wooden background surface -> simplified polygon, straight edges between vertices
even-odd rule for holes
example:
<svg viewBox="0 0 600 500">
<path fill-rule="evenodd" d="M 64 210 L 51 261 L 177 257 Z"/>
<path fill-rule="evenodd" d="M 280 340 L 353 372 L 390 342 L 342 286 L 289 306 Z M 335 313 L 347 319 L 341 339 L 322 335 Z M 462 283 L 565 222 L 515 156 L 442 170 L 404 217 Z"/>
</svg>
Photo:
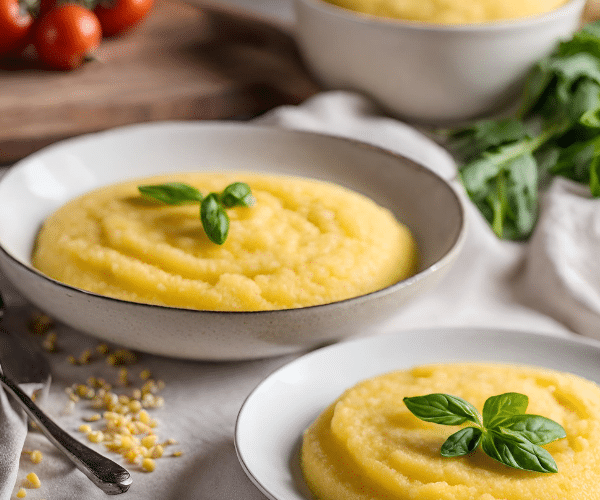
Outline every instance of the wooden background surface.
<svg viewBox="0 0 600 500">
<path fill-rule="evenodd" d="M 215 2 L 192 4 L 174 0 L 157 0 L 150 16 L 134 31 L 122 37 L 103 40 L 96 60 L 72 72 L 43 71 L 26 65 L 20 68 L 0 67 L 0 164 L 9 164 L 51 143 L 67 137 L 133 123 L 169 119 L 214 119 L 249 118 L 280 104 L 298 104 L 320 90 L 301 63 L 293 37 L 292 25 L 256 16 L 235 6 L 217 7 Z M 584 22 L 600 18 L 600 0 L 588 0 Z"/>
<path fill-rule="evenodd" d="M 97 59 L 72 72 L 44 71 L 30 67 L 0 69 L 0 164 L 14 161 L 46 145 L 66 137 L 132 123 L 168 119 L 221 119 L 250 117 L 277 105 L 299 103 L 319 90 L 302 65 L 291 33 L 283 26 L 231 9 L 204 8 L 172 0 L 157 0 L 150 16 L 133 32 L 123 37 L 103 40 L 97 55 Z"/>
</svg>

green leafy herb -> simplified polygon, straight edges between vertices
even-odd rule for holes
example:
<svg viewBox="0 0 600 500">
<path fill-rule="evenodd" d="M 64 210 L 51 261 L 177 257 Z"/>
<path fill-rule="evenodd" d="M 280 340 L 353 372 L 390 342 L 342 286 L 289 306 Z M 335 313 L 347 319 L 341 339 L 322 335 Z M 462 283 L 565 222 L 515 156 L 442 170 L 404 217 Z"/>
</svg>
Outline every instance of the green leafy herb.
<svg viewBox="0 0 600 500">
<path fill-rule="evenodd" d="M 467 421 L 480 423 L 481 418 L 476 408 L 466 401 L 458 397 L 440 393 L 408 398 L 404 398 L 404 402 L 410 411 L 422 420 L 429 422 L 445 425 L 459 425 Z"/>
<path fill-rule="evenodd" d="M 225 240 L 227 236 L 229 228 L 229 218 L 225 211 L 225 209 L 219 201 L 217 194 L 211 193 L 201 202 L 200 216 L 203 227 L 210 240 L 218 244 L 222 244 Z"/>
<path fill-rule="evenodd" d="M 138 186 L 138 190 L 144 195 L 170 205 L 178 205 L 188 203 L 201 202 L 203 198 L 199 190 L 191 186 L 181 183 L 164 183 L 166 184 L 154 185 L 146 185 Z"/>
<path fill-rule="evenodd" d="M 240 206 L 251 206 L 256 202 L 247 183 L 236 182 L 229 185 L 220 193 L 209 193 L 205 198 L 196 187 L 174 182 L 156 185 L 139 185 L 138 189 L 142 195 L 169 205 L 179 205 L 191 203 L 200 203 L 200 218 L 204 231 L 211 241 L 219 245 L 225 243 L 229 230 L 230 221 L 225 209 Z"/>
<path fill-rule="evenodd" d="M 600 198 L 600 21 L 586 25 L 568 41 L 560 43 L 551 55 L 539 61 L 531 72 L 525 86 L 521 108 L 515 116 L 496 120 L 480 120 L 460 129 L 449 131 L 449 145 L 461 162 L 460 177 L 467 193 L 499 237 L 507 239 L 526 239 L 535 227 L 538 209 L 538 191 L 552 176 L 561 176 L 589 185 L 592 196 Z"/>
<path fill-rule="evenodd" d="M 554 473 L 558 471 L 556 464 L 549 452 L 540 446 L 567 437 L 564 428 L 557 423 L 545 417 L 525 413 L 529 401 L 527 396 L 519 393 L 506 393 L 488 398 L 484 404 L 482 414 L 472 405 L 463 399 L 450 395 L 437 393 L 423 396 L 405 397 L 403 401 L 409 410 L 417 417 L 424 421 L 446 425 L 460 425 L 470 421 L 476 426 L 467 426 L 452 434 L 441 446 L 441 456 L 452 457 L 465 455 L 474 451 L 481 445 L 484 452 L 494 459 L 508 466 L 519 469 L 547 473 Z"/>
</svg>

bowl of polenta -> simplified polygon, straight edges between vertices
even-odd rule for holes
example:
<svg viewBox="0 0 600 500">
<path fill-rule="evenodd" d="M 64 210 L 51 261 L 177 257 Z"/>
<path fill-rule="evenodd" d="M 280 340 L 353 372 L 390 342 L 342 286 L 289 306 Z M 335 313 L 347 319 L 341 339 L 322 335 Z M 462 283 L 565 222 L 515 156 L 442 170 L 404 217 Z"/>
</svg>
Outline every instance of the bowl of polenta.
<svg viewBox="0 0 600 500">
<path fill-rule="evenodd" d="M 63 141 L 34 154 L 13 166 L 0 182 L 0 266 L 4 274 L 27 299 L 50 316 L 88 334 L 135 349 L 173 357 L 213 360 L 249 359 L 295 352 L 356 335 L 371 333 L 414 296 L 435 285 L 456 258 L 464 238 L 464 216 L 461 202 L 451 185 L 430 170 L 396 154 L 350 140 L 318 134 L 223 122 L 190 123 L 170 122 L 126 127 Z"/>
<path fill-rule="evenodd" d="M 403 119 L 428 124 L 453 124 L 492 114 L 512 105 L 519 95 L 527 75 L 536 62 L 549 54 L 561 40 L 568 39 L 580 25 L 586 0 L 295 0 L 297 42 L 308 68 L 323 87 L 360 91 L 379 103 L 387 112 Z"/>
</svg>

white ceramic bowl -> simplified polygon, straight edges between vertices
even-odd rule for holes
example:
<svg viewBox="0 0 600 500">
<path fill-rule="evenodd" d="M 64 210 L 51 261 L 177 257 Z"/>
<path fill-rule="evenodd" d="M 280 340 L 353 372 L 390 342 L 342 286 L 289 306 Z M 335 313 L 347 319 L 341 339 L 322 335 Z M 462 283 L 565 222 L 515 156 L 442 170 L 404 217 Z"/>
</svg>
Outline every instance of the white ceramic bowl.
<svg viewBox="0 0 600 500">
<path fill-rule="evenodd" d="M 295 0 L 297 40 L 308 68 L 326 88 L 359 90 L 370 96 L 391 113 L 405 119 L 426 123 L 447 124 L 466 120 L 487 114 L 506 105 L 517 96 L 527 73 L 536 61 L 550 53 L 559 40 L 570 37 L 579 24 L 586 0 L 568 0 L 564 6 L 550 13 L 511 21 L 466 25 L 439 25 L 409 22 L 362 14 L 330 4 L 322 0 Z"/>
<path fill-rule="evenodd" d="M 17 163 L 0 181 L 0 268 L 22 294 L 53 317 L 86 333 L 135 349 L 174 357 L 211 360 L 246 359 L 277 355 L 305 349 L 354 335 L 371 333 L 378 323 L 394 314 L 406 301 L 435 284 L 455 259 L 464 237 L 463 209 L 459 198 L 447 183 L 429 170 L 402 157 L 364 144 L 329 136 L 228 122 L 168 122 L 127 127 L 68 140 L 46 148 Z M 32 268 L 30 257 L 36 235 L 45 218 L 69 199 L 100 186 L 160 172 L 245 170 L 306 176 L 332 181 L 363 193 L 390 209 L 412 229 L 418 241 L 422 259 L 420 271 L 414 276 L 375 293 L 335 303 L 298 309 L 254 312 L 222 312 L 193 310 L 134 303 L 105 297 L 70 287 L 50 279 Z"/>
</svg>

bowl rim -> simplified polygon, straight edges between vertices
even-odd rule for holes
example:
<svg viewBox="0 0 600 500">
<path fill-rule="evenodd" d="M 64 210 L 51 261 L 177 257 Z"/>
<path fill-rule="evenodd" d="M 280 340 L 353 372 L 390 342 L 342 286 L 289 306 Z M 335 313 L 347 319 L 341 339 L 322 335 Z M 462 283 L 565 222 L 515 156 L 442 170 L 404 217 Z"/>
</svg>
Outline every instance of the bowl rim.
<svg viewBox="0 0 600 500">
<path fill-rule="evenodd" d="M 296 14 L 298 10 L 298 5 L 302 4 L 311 9 L 318 11 L 322 14 L 366 26 L 393 29 L 401 29 L 412 30 L 417 32 L 452 33 L 458 34 L 467 33 L 475 33 L 484 34 L 489 32 L 506 31 L 514 31 L 528 29 L 534 29 L 542 25 L 555 22 L 560 18 L 569 16 L 574 13 L 582 13 L 587 0 L 568 0 L 560 6 L 550 11 L 534 15 L 512 19 L 492 21 L 477 23 L 440 24 L 406 20 L 375 15 L 356 11 L 333 4 L 325 0 L 294 0 L 296 5 Z"/>
<path fill-rule="evenodd" d="M 196 309 L 130 301 L 100 294 L 69 285 L 49 277 L 35 268 L 30 263 L 25 263 L 8 251 L 0 238 L 0 270 L 4 265 L 4 260 L 24 272 L 35 276 L 67 292 L 76 292 L 93 300 L 102 300 L 128 307 L 150 308 L 157 311 L 175 311 L 188 314 L 207 314 L 221 316 L 241 316 L 299 314 L 303 311 L 337 307 L 361 303 L 370 299 L 385 296 L 424 279 L 450 263 L 460 251 L 466 238 L 467 228 L 466 211 L 463 200 L 451 183 L 429 168 L 397 152 L 356 139 L 320 132 L 297 129 L 286 129 L 274 126 L 238 123 L 216 120 L 208 122 L 170 121 L 163 121 L 122 126 L 69 138 L 45 147 L 15 163 L 0 179 L 0 185 L 6 181 L 7 174 L 27 164 L 30 158 L 35 158 L 63 145 L 91 140 L 100 140 L 110 134 L 122 132 L 135 132 L 139 130 L 169 126 L 192 128 L 202 128 L 221 127 L 225 130 L 230 127 L 246 130 L 281 133 L 291 135 L 324 137 L 328 140 L 343 142 L 359 147 L 370 149 L 404 162 L 408 167 L 418 170 L 437 179 L 448 191 L 455 200 L 459 215 L 458 230 L 446 253 L 432 264 L 407 278 L 381 289 L 354 297 L 323 304 L 293 308 L 245 311 Z"/>
</svg>

